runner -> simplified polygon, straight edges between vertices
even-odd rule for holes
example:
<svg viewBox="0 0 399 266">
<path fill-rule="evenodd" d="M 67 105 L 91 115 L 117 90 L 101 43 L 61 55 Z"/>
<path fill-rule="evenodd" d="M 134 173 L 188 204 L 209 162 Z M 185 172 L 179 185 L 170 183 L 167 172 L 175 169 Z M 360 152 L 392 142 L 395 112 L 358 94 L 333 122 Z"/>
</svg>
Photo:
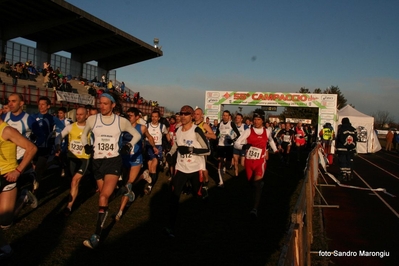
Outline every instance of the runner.
<svg viewBox="0 0 399 266">
<path fill-rule="evenodd" d="M 201 108 L 197 108 L 194 112 L 194 121 L 195 125 L 201 129 L 206 137 L 208 142 L 208 146 L 210 146 L 210 140 L 216 140 L 216 136 L 211 128 L 208 124 L 204 122 L 204 116 L 203 111 Z M 208 196 L 208 192 L 209 174 L 208 170 L 206 168 L 207 156 L 203 156 L 203 167 L 202 172 L 204 179 L 202 186 L 203 191 L 203 199 L 206 199 Z"/>
<path fill-rule="evenodd" d="M 258 215 L 258 211 L 262 190 L 264 184 L 263 179 L 266 169 L 266 163 L 268 156 L 267 145 L 269 144 L 273 151 L 277 152 L 278 150 L 269 131 L 263 125 L 265 119 L 265 115 L 264 111 L 260 109 L 256 109 L 253 113 L 253 126 L 245 130 L 243 134 L 236 141 L 234 146 L 238 149 L 246 150 L 245 161 L 245 168 L 248 181 L 251 182 L 254 188 L 254 204 L 250 214 L 255 220 Z"/>
<path fill-rule="evenodd" d="M 217 153 L 219 163 L 218 164 L 218 171 L 219 179 L 218 188 L 224 188 L 223 174 L 225 173 L 226 165 L 230 166 L 232 160 L 233 154 L 233 144 L 236 139 L 241 135 L 234 123 L 230 119 L 231 115 L 229 111 L 225 110 L 223 113 L 221 122 L 218 126 L 216 134 L 218 138 L 218 142 Z M 233 140 L 233 134 L 235 133 L 236 138 Z"/>
<path fill-rule="evenodd" d="M 170 143 L 172 147 L 175 141 L 176 135 L 175 136 L 176 130 L 177 130 L 179 125 L 177 123 L 176 119 L 176 115 L 172 115 L 169 120 L 170 124 L 169 130 L 170 140 L 171 140 Z M 173 176 L 174 170 L 175 162 L 166 162 L 165 170 L 166 168 L 167 170 L 167 175 Z M 169 179 L 170 182 L 171 178 L 171 176 Z"/>
<path fill-rule="evenodd" d="M 55 127 L 54 125 L 55 137 L 57 138 L 63 129 L 67 126 L 73 123 L 74 122 L 70 119 L 66 117 L 67 109 L 64 107 L 59 107 L 57 113 L 57 117 L 54 118 Z M 64 177 L 66 173 L 65 172 L 66 165 L 65 164 L 67 157 L 68 144 L 67 142 L 63 140 L 61 144 L 61 150 L 58 156 L 60 162 L 61 172 L 61 177 Z"/>
<path fill-rule="evenodd" d="M 296 146 L 297 156 L 297 160 L 299 163 L 301 156 L 301 154 L 305 151 L 306 147 L 306 133 L 303 128 L 302 126 L 302 122 L 298 122 L 294 129 L 295 134 L 294 139 Z"/>
<path fill-rule="evenodd" d="M 132 190 L 132 186 L 136 183 L 143 179 L 148 183 L 152 181 L 148 170 L 146 170 L 137 178 L 138 175 L 142 167 L 143 161 L 143 147 L 142 138 L 140 138 L 140 141 L 136 143 L 130 154 L 122 155 L 123 162 L 124 168 L 128 169 L 129 177 L 126 186 L 125 185 L 126 193 L 122 198 L 120 207 L 118 212 L 115 217 L 115 220 L 118 221 L 121 219 L 124 210 L 128 202 L 133 202 L 135 198 L 135 194 Z M 147 127 L 138 123 L 140 116 L 140 111 L 136 108 L 132 107 L 127 110 L 127 116 L 131 124 L 142 136 L 146 136 L 150 144 L 153 148 L 155 154 L 158 154 L 158 150 L 155 145 L 154 139 L 152 137 L 148 132 Z M 130 141 L 132 137 L 128 132 L 123 135 L 123 141 Z"/>
<path fill-rule="evenodd" d="M 290 160 L 290 152 L 292 145 L 295 133 L 291 128 L 291 126 L 289 122 L 285 123 L 287 124 L 282 123 L 281 125 L 281 129 L 277 134 L 277 138 L 280 143 L 280 151 L 282 154 L 282 162 L 284 165 L 284 163 L 288 165 Z"/>
<path fill-rule="evenodd" d="M 48 168 L 50 164 L 48 162 L 51 151 L 53 147 L 53 135 L 52 135 L 55 123 L 54 122 L 54 117 L 48 112 L 51 107 L 51 100 L 47 97 L 43 96 L 39 98 L 38 105 L 39 112 L 33 115 L 35 121 L 31 126 L 32 130 L 31 139 L 35 143 L 38 148 L 38 150 L 33 160 L 34 169 L 36 174 L 33 184 L 33 191 L 36 192 L 39 187 L 40 182 L 45 172 Z"/>
<path fill-rule="evenodd" d="M 3 120 L 9 125 L 14 128 L 18 130 L 19 133 L 29 139 L 31 132 L 31 126 L 35 120 L 33 117 L 23 111 L 24 101 L 22 94 L 16 93 L 11 93 L 8 99 L 8 105 L 10 110 L 11 111 L 4 115 Z M 25 189 L 21 191 L 21 197 L 18 198 L 15 209 L 14 216 L 18 216 L 17 215 L 28 202 L 32 208 L 36 208 L 38 204 L 38 200 L 30 190 Z M 17 145 L 17 161 L 20 162 L 25 154 L 25 150 Z M 28 175 L 33 179 L 33 170 L 31 162 L 26 169 L 24 176 Z M 21 178 L 18 179 L 21 180 Z"/>
<path fill-rule="evenodd" d="M 72 176 L 71 187 L 69 196 L 68 203 L 63 212 L 65 216 L 69 216 L 71 213 L 73 204 L 78 194 L 79 184 L 81 179 L 85 174 L 88 168 L 90 160 L 90 156 L 84 152 L 83 147 L 81 140 L 81 136 L 84 128 L 86 124 L 86 120 L 88 116 L 87 109 L 83 107 L 79 107 L 76 111 L 76 122 L 72 124 L 66 126 L 57 137 L 55 141 L 55 148 L 56 156 L 58 157 L 62 151 L 62 147 L 63 139 L 68 135 L 67 158 L 69 167 L 69 171 Z"/>
<path fill-rule="evenodd" d="M 167 127 L 163 124 L 159 122 L 161 117 L 160 118 L 160 113 L 158 110 L 154 110 L 151 115 L 151 122 L 147 124 L 148 132 L 153 138 L 155 143 L 155 147 L 158 151 L 157 155 L 154 149 L 147 139 L 146 144 L 147 153 L 148 159 L 148 168 L 149 172 L 152 182 L 148 184 L 145 190 L 146 194 L 150 194 L 153 188 L 157 181 L 158 177 L 157 168 L 158 168 L 158 164 L 162 159 L 163 150 L 162 147 L 162 141 L 163 135 L 166 135 L 167 141 L 171 142 L 170 141 L 170 137 L 168 133 Z"/>
<path fill-rule="evenodd" d="M 133 146 L 140 140 L 141 136 L 137 130 L 131 126 L 130 122 L 126 119 L 113 114 L 113 110 L 119 103 L 119 98 L 115 95 L 107 93 L 103 93 L 100 98 L 100 114 L 89 116 L 82 134 L 81 138 L 86 154 L 93 154 L 93 162 L 94 176 L 96 180 L 99 191 L 99 208 L 96 228 L 95 232 L 90 239 L 85 240 L 83 244 L 88 247 L 94 249 L 99 245 L 101 234 L 108 212 L 108 204 L 109 198 L 114 191 L 120 175 L 122 166 L 122 160 L 119 151 L 119 140 L 122 132 L 127 131 L 133 136 L 132 141 L 121 148 L 121 154 L 129 154 Z M 95 140 L 93 145 L 88 144 L 87 134 L 91 131 Z"/>
<path fill-rule="evenodd" d="M 245 151 L 244 151 L 234 148 L 233 151 L 233 162 L 235 174 L 236 177 L 238 177 L 239 167 L 239 161 L 241 165 L 244 166 L 245 160 Z M 248 129 L 248 127 L 247 125 L 243 123 L 243 116 L 241 113 L 237 113 L 235 119 L 235 124 L 237 128 L 241 135 L 246 129 Z"/>
<path fill-rule="evenodd" d="M 24 170 L 29 165 L 37 150 L 37 147 L 26 138 L 19 133 L 16 129 L 10 126 L 0 118 L 0 198 L 0 212 L 1 230 L 7 229 L 12 225 L 13 221 L 17 191 L 16 186 L 17 186 L 16 182 Z M 0 258 L 4 258 L 12 255 L 12 250 L 10 246 L 7 242 L 2 233 L 0 233 Z M 23 158 L 19 164 L 17 161 L 17 146 L 18 146 L 26 150 Z"/>
<path fill-rule="evenodd" d="M 182 126 L 176 131 L 176 141 L 167 156 L 169 161 L 175 152 L 177 155 L 176 172 L 171 181 L 171 194 L 170 217 L 169 226 L 164 229 L 166 234 L 170 237 L 174 237 L 174 232 L 179 206 L 179 200 L 183 189 L 187 181 L 191 181 L 194 193 L 195 194 L 201 196 L 203 161 L 203 155 L 209 155 L 210 151 L 208 142 L 202 130 L 193 124 L 192 121 L 194 111 L 191 106 L 186 105 L 181 108 L 180 113 Z"/>
</svg>

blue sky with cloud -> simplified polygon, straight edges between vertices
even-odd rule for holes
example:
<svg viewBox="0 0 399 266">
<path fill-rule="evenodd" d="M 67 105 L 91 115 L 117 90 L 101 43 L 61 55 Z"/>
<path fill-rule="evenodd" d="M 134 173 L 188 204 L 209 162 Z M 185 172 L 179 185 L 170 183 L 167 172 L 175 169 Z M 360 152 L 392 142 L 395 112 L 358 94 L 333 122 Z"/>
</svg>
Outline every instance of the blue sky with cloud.
<svg viewBox="0 0 399 266">
<path fill-rule="evenodd" d="M 152 45 L 154 36 L 158 38 L 165 56 L 137 64 L 117 69 L 117 79 L 126 83 L 129 88 L 140 91 L 145 98 L 155 100 L 172 110 L 177 110 L 182 105 L 204 106 L 205 90 L 235 90 L 295 92 L 302 87 L 309 88 L 312 92 L 316 88 L 324 89 L 332 85 L 339 87 L 348 101 L 360 111 L 370 115 L 378 110 L 390 112 L 399 123 L 398 105 L 399 99 L 399 30 L 398 1 L 274 1 L 256 0 L 240 1 L 236 0 L 226 1 L 158 0 L 136 1 L 121 0 L 107 1 L 87 1 L 69 0 L 68 2 L 142 40 Z"/>
</svg>

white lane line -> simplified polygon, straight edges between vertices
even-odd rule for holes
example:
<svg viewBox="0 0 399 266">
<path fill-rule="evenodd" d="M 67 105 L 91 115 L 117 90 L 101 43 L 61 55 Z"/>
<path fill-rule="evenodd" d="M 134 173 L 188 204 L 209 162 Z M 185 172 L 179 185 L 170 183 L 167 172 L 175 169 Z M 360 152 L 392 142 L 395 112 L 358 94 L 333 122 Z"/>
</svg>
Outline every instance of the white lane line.
<svg viewBox="0 0 399 266">
<path fill-rule="evenodd" d="M 368 160 L 361 156 L 357 156 L 371 164 L 372 165 L 378 168 L 388 174 L 399 180 L 399 177 L 393 174 L 377 165 Z"/>
<path fill-rule="evenodd" d="M 357 177 L 364 182 L 365 185 L 370 188 L 370 189 L 384 204 L 394 213 L 397 218 L 399 218 L 399 213 L 394 210 L 379 194 L 372 190 L 371 186 L 362 178 L 361 177 L 356 171 L 354 171 L 354 175 L 355 173 Z"/>
<path fill-rule="evenodd" d="M 375 156 L 384 160 L 391 163 L 399 166 L 399 163 L 396 161 L 392 161 L 382 156 L 375 154 Z M 398 160 L 398 157 L 395 158 Z"/>
</svg>

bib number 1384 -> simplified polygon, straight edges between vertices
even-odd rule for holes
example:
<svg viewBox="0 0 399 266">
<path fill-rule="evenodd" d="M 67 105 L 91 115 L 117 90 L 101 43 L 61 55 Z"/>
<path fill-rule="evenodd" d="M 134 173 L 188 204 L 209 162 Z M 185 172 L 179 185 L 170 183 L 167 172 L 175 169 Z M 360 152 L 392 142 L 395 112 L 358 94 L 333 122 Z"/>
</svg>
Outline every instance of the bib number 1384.
<svg viewBox="0 0 399 266">
<path fill-rule="evenodd" d="M 104 151 L 104 150 L 107 151 L 111 150 L 112 152 L 114 149 L 114 144 L 106 143 L 98 143 L 98 149 Z"/>
</svg>

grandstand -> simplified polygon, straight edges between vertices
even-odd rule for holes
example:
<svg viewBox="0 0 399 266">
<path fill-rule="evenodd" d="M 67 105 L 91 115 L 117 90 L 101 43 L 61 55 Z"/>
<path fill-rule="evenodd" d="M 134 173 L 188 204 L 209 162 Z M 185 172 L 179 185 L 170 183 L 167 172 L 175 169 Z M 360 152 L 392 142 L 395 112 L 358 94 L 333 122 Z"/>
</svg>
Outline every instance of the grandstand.
<svg viewBox="0 0 399 266">
<path fill-rule="evenodd" d="M 40 73 L 35 79 L 35 81 L 22 79 L 18 79 L 17 86 L 12 86 L 12 76 L 7 76 L 5 72 L 0 71 L 0 77 L 2 81 L 0 85 L 1 89 L 0 98 L 0 103 L 4 104 L 10 93 L 15 92 L 22 93 L 24 97 L 27 109 L 34 110 L 38 99 L 41 96 L 46 96 L 50 98 L 54 107 L 59 107 L 64 106 L 69 110 L 74 109 L 81 105 L 85 105 L 83 103 L 58 101 L 55 89 L 44 87 L 44 78 Z M 72 93 L 82 95 L 89 97 L 87 87 L 84 82 L 80 81 L 73 77 L 69 82 L 72 87 Z M 141 104 L 136 104 L 125 102 L 122 103 L 125 112 L 130 107 L 135 107 L 142 111 L 143 115 L 149 115 L 155 107 Z M 162 116 L 164 113 L 164 107 L 160 106 L 157 106 Z M 99 101 L 95 98 L 95 107 L 99 107 Z M 0 68 L 2 68 L 4 64 L 0 64 Z M 100 89 L 98 86 L 96 89 Z"/>
<path fill-rule="evenodd" d="M 44 62 L 48 62 L 53 66 L 61 68 L 65 74 L 69 76 L 73 91 L 70 98 L 77 98 L 75 94 L 89 96 L 85 85 L 72 77 L 82 77 L 88 81 L 105 73 L 107 78 L 116 86 L 120 83 L 116 79 L 116 69 L 162 56 L 162 50 L 139 39 L 74 6 L 63 0 L 39 0 L 34 3 L 41 8 L 34 8 L 23 1 L 4 0 L 0 2 L 0 8 L 2 12 L 0 19 L 0 28 L 2 32 L 2 37 L 0 41 L 0 47 L 1 63 L 8 61 L 12 64 L 19 62 L 33 61 L 36 66 L 41 66 Z M 73 108 L 82 103 L 76 102 L 61 102 L 57 100 L 55 90 L 43 87 L 43 76 L 38 76 L 35 81 L 31 81 L 19 79 L 17 86 L 13 86 L 12 79 L 3 72 L 0 76 L 2 80 L 0 100 L 4 102 L 10 92 L 19 92 L 24 94 L 27 105 L 35 105 L 38 97 L 47 96 L 51 98 L 54 106 L 65 106 Z M 123 102 L 124 109 L 133 106 L 137 107 L 145 114 L 149 114 L 156 107 L 145 105 L 135 105 L 131 103 Z M 35 18 L 28 27 L 23 27 L 18 23 L 8 23 L 12 21 L 18 21 L 26 17 Z M 36 43 L 36 47 L 31 47 L 12 41 L 19 37 Z M 58 54 L 61 50 L 70 54 L 70 58 L 63 57 Z M 57 14 L 59 15 L 50 19 L 48 14 Z M 98 62 L 96 66 L 87 63 L 92 61 Z M 164 108 L 158 107 L 163 115 Z M 99 104 L 95 101 L 94 105 Z"/>
</svg>

